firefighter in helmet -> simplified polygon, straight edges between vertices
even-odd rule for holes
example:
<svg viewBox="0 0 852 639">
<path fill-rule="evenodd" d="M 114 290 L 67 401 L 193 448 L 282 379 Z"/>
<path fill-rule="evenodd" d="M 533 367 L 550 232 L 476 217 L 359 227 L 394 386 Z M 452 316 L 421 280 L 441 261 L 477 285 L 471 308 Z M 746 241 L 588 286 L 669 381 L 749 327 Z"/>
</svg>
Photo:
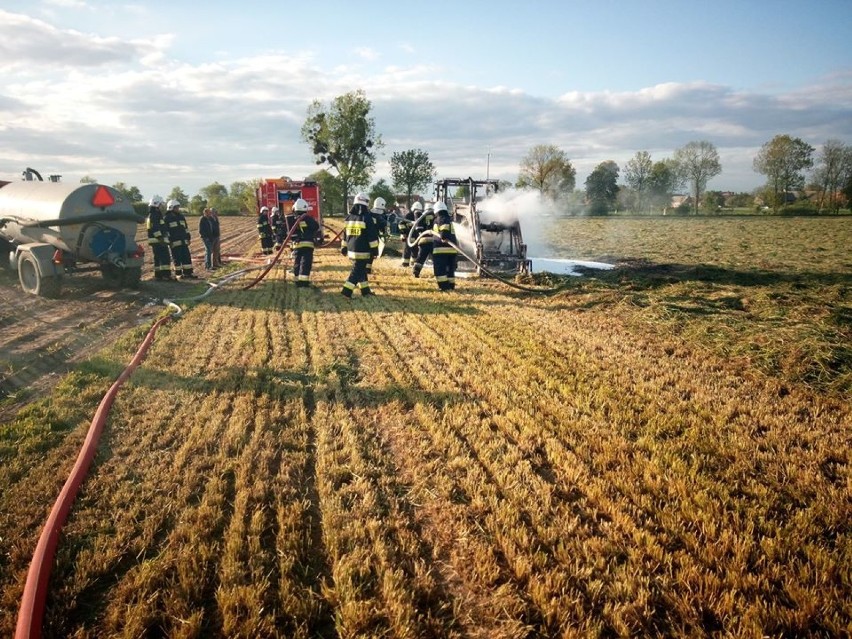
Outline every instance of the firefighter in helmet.
<svg viewBox="0 0 852 639">
<path fill-rule="evenodd" d="M 374 218 L 369 208 L 369 199 L 365 193 L 359 193 L 355 196 L 353 205 L 345 220 L 344 230 L 341 247 L 341 252 L 352 261 L 352 269 L 340 292 L 345 296 L 351 299 L 353 292 L 356 288 L 360 289 L 362 296 L 374 295 L 370 288 L 368 281 L 368 266 L 372 256 L 378 247 L 377 234 L 374 222 Z"/>
<path fill-rule="evenodd" d="M 273 207 L 271 211 L 270 220 L 270 227 L 272 231 L 274 241 L 273 250 L 276 252 L 280 250 L 286 236 L 285 215 L 280 211 L 279 207 Z"/>
<path fill-rule="evenodd" d="M 273 248 L 273 235 L 269 217 L 269 208 L 266 206 L 262 206 L 259 212 L 257 220 L 257 230 L 261 245 L 261 253 L 264 255 L 271 255 Z"/>
<path fill-rule="evenodd" d="M 294 251 L 294 273 L 297 287 L 309 287 L 314 254 L 315 243 L 319 235 L 320 230 L 317 220 L 308 214 L 309 206 L 306 200 L 299 198 L 293 205 L 293 212 L 297 217 L 294 221 L 294 228 L 291 235 L 292 244 Z"/>
<path fill-rule="evenodd" d="M 457 258 L 457 251 L 450 243 L 457 244 L 453 221 L 445 202 L 439 200 L 434 206 L 435 217 L 432 229 L 433 233 L 433 246 L 432 257 L 434 273 L 439 289 L 443 291 L 455 289 L 455 274 Z"/>
<path fill-rule="evenodd" d="M 194 274 L 189 246 L 191 238 L 185 217 L 180 210 L 180 203 L 173 199 L 168 201 L 166 214 L 164 219 L 168 229 L 169 244 L 175 269 L 175 273 L 178 279 L 198 279 Z"/>
<path fill-rule="evenodd" d="M 150 200 L 146 224 L 148 243 L 152 250 L 154 277 L 158 280 L 172 280 L 172 276 L 168 232 L 163 216 L 162 209 L 164 202 L 163 198 L 155 194 Z"/>
<path fill-rule="evenodd" d="M 403 255 L 401 265 L 407 268 L 410 264 L 410 260 L 417 258 L 417 244 L 413 247 L 408 244 L 408 236 L 412 229 L 417 218 L 422 212 L 422 204 L 417 200 L 411 207 L 398 221 L 398 226 L 400 237 L 403 243 Z"/>
<path fill-rule="evenodd" d="M 419 216 L 417 221 L 415 222 L 414 233 L 417 240 L 418 250 L 418 254 L 413 267 L 413 273 L 414 277 L 419 277 L 426 260 L 432 255 L 433 245 L 433 238 L 431 234 L 424 232 L 432 229 L 435 216 L 433 203 L 426 203 L 423 214 Z"/>
<path fill-rule="evenodd" d="M 378 257 L 379 253 L 378 249 L 380 240 L 384 241 L 386 237 L 387 222 L 386 213 L 386 202 L 384 198 L 380 197 L 376 197 L 371 211 L 375 227 L 374 237 L 376 244 L 375 250 L 371 252 L 372 257 L 368 265 L 368 273 L 372 272 L 372 263 Z"/>
</svg>

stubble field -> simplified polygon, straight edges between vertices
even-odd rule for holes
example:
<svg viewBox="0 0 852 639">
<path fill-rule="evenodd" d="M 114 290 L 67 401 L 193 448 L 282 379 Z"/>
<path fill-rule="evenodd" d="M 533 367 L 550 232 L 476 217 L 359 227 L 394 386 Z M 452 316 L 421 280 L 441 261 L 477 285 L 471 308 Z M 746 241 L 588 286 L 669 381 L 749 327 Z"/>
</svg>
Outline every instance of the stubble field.
<svg viewBox="0 0 852 639">
<path fill-rule="evenodd" d="M 378 261 L 373 281 L 377 297 L 347 300 L 338 294 L 349 266 L 334 248 L 317 251 L 313 289 L 296 289 L 287 271 L 275 268 L 254 290 L 241 290 L 251 277 L 225 285 L 161 329 L 148 358 L 119 394 L 93 466 L 61 538 L 45 622 L 47 637 L 784 637 L 849 635 L 852 622 L 852 481 L 849 468 L 852 220 L 819 218 L 749 226 L 745 220 L 565 220 L 545 229 L 556 256 L 614 261 L 620 268 L 564 282 L 556 295 L 528 295 L 488 280 L 460 280 L 456 292 L 440 295 L 433 279 L 414 279 L 389 256 Z M 0 635 L 11 636 L 27 568 L 42 524 L 84 437 L 96 404 L 135 350 L 151 321 L 149 298 L 198 294 L 205 285 L 144 283 L 104 338 L 85 341 L 91 357 L 72 356 L 83 328 L 67 331 L 68 357 L 58 350 L 59 381 L 21 398 L 5 399 L 0 434 Z M 4 302 L 0 349 L 12 380 L 26 358 L 27 319 Z M 225 219 L 233 252 L 255 251 L 251 218 Z M 105 307 L 71 300 L 29 300 L 29 314 Z M 4 275 L 4 300 L 15 283 Z"/>
</svg>

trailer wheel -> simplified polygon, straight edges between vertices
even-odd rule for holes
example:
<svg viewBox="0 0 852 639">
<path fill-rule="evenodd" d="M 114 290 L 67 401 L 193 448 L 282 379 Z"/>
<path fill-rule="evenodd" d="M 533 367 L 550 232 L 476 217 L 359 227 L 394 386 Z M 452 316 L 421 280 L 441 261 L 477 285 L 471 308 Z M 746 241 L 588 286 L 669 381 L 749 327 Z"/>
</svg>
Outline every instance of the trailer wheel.
<svg viewBox="0 0 852 639">
<path fill-rule="evenodd" d="M 10 255 L 12 251 L 12 244 L 3 238 L 0 238 L 0 269 L 11 270 L 11 262 Z"/>
<path fill-rule="evenodd" d="M 61 291 L 61 280 L 57 277 L 41 277 L 35 257 L 28 253 L 24 252 L 20 256 L 18 260 L 18 269 L 19 279 L 22 289 L 28 293 L 49 298 L 53 298 L 58 297 Z"/>
<path fill-rule="evenodd" d="M 123 280 L 123 286 L 130 288 L 137 288 L 140 283 L 142 275 L 142 267 L 129 267 L 124 269 Z"/>
<path fill-rule="evenodd" d="M 101 273 L 106 283 L 111 287 L 117 288 L 126 287 L 134 288 L 138 286 L 141 279 L 142 270 L 141 267 L 134 267 L 122 268 L 111 264 L 101 265 Z"/>
</svg>

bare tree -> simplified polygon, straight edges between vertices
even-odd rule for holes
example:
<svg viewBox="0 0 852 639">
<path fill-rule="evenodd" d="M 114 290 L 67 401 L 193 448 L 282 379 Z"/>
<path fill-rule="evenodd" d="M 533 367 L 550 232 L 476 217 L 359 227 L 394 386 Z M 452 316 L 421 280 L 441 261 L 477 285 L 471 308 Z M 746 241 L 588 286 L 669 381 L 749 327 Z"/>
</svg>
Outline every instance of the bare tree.
<svg viewBox="0 0 852 639">
<path fill-rule="evenodd" d="M 818 185 L 820 192 L 819 209 L 827 208 L 835 213 L 839 211 L 840 203 L 839 192 L 849 179 L 852 172 L 852 148 L 835 139 L 829 139 L 824 145 L 817 159 L 817 167 L 814 173 L 814 182 Z"/>
<path fill-rule="evenodd" d="M 630 160 L 626 163 L 624 175 L 626 183 L 635 191 L 637 199 L 637 208 L 640 212 L 644 210 L 648 192 L 651 185 L 651 179 L 653 164 L 650 154 L 646 151 L 640 151 Z"/>
</svg>

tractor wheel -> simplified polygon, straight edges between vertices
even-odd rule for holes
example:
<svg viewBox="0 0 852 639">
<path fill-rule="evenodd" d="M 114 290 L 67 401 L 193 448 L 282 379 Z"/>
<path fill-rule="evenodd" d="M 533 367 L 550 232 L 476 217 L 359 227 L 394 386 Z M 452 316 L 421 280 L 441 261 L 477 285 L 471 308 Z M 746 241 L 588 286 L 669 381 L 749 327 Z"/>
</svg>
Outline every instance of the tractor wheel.
<svg viewBox="0 0 852 639">
<path fill-rule="evenodd" d="M 142 275 L 142 267 L 129 267 L 124 269 L 123 270 L 123 286 L 129 288 L 137 288 L 140 283 Z"/>
<path fill-rule="evenodd" d="M 36 260 L 30 253 L 23 253 L 19 256 L 18 265 L 19 280 L 24 292 L 49 298 L 54 298 L 60 295 L 62 282 L 60 278 L 52 276 L 48 277 L 41 277 Z"/>
</svg>

